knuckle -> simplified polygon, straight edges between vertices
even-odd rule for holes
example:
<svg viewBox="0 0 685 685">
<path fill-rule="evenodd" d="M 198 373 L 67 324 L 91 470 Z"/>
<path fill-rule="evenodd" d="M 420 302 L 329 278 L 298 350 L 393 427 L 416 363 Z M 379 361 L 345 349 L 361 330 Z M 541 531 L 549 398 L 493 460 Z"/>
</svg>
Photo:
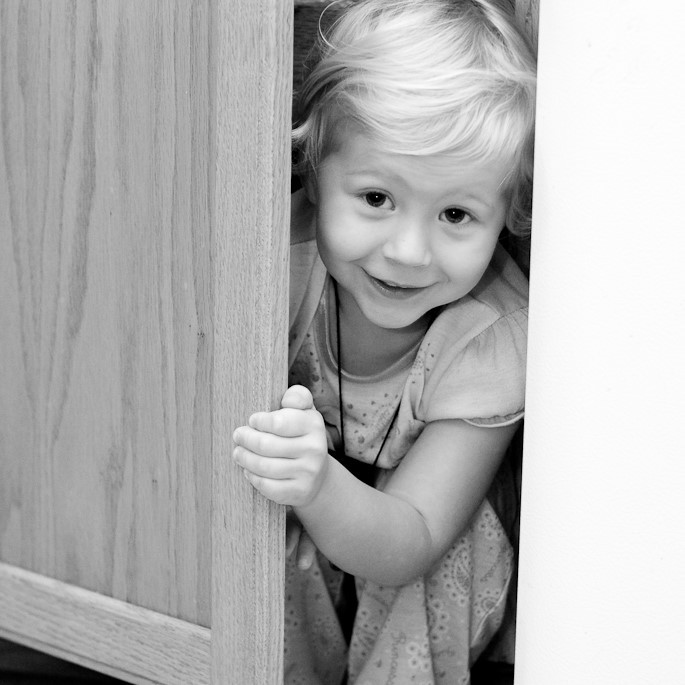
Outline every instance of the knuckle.
<svg viewBox="0 0 685 685">
<path fill-rule="evenodd" d="M 312 412 L 310 418 L 310 429 L 312 433 L 316 434 L 319 440 L 323 439 L 324 441 L 326 435 L 325 424 L 323 418 L 319 412 Z"/>
<path fill-rule="evenodd" d="M 309 456 L 311 461 L 317 460 L 319 456 L 327 451 L 327 445 L 326 441 L 321 439 L 321 437 L 317 434 L 310 433 L 306 436 L 306 440 L 304 441 L 303 452 Z"/>
<path fill-rule="evenodd" d="M 312 409 L 306 412 L 307 424 L 311 430 L 315 430 L 323 425 L 323 418 L 319 411 L 315 409 Z"/>
<path fill-rule="evenodd" d="M 254 450 L 260 454 L 264 454 L 268 449 L 268 435 L 263 433 L 257 433 L 254 438 Z"/>
<path fill-rule="evenodd" d="M 272 428 L 275 433 L 279 434 L 283 434 L 283 432 L 286 427 L 287 421 L 285 416 L 283 412 L 275 412 L 272 417 Z"/>
<path fill-rule="evenodd" d="M 256 477 L 254 483 L 257 490 L 263 495 L 267 497 L 270 496 L 269 492 L 270 488 L 269 485 L 269 481 L 264 479 L 261 477 Z"/>
<path fill-rule="evenodd" d="M 311 459 L 309 460 L 305 460 L 302 465 L 302 470 L 304 475 L 307 479 L 309 481 L 316 476 L 319 470 L 318 464 L 315 460 Z"/>
<path fill-rule="evenodd" d="M 265 478 L 272 478 L 274 471 L 274 466 L 272 460 L 262 458 L 259 462 L 259 471 L 261 476 Z"/>
<path fill-rule="evenodd" d="M 295 489 L 295 496 L 299 499 L 300 503 L 305 501 L 309 498 L 311 481 L 310 479 L 301 479 Z"/>
<path fill-rule="evenodd" d="M 260 476 L 255 476 L 253 479 L 253 484 L 255 488 L 264 496 L 272 500 L 272 486 L 270 481 Z"/>
</svg>

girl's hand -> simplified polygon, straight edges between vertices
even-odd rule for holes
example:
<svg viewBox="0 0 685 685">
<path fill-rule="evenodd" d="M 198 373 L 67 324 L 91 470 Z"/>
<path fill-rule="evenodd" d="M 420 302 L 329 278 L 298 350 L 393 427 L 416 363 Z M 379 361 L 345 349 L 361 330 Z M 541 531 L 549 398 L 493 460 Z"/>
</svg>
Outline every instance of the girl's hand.
<svg viewBox="0 0 685 685">
<path fill-rule="evenodd" d="M 270 412 L 257 412 L 249 418 L 248 425 L 237 428 L 233 435 L 236 446 L 232 457 L 244 470 L 245 476 L 260 493 L 277 503 L 295 506 L 304 506 L 312 502 L 321 488 L 326 474 L 329 460 L 325 426 L 322 416 L 314 407 L 312 395 L 305 387 L 296 385 L 289 388 L 282 398 L 281 409 Z"/>
</svg>

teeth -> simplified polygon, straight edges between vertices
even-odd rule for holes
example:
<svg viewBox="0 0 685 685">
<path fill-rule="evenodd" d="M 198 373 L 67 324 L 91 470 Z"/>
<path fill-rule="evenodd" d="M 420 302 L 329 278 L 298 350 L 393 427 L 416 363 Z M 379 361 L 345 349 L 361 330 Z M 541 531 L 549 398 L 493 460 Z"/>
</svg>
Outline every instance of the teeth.
<svg viewBox="0 0 685 685">
<path fill-rule="evenodd" d="M 413 289 L 412 286 L 407 286 L 393 282 L 389 281 L 381 281 L 385 284 L 390 287 L 396 288 L 409 289 Z"/>
<path fill-rule="evenodd" d="M 369 273 L 369 276 L 380 284 L 390 289 L 417 290 L 425 288 L 427 286 L 422 286 L 406 285 L 396 282 L 387 280 L 380 278 L 372 276 Z"/>
</svg>

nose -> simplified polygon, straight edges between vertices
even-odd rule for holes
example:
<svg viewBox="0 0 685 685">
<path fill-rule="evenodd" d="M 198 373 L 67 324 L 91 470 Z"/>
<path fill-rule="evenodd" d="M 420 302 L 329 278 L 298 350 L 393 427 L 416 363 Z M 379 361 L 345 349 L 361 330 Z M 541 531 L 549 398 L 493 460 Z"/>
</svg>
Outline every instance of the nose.
<svg viewBox="0 0 685 685">
<path fill-rule="evenodd" d="M 429 233 L 425 226 L 420 221 L 404 220 L 401 225 L 393 227 L 383 246 L 382 251 L 384 257 L 389 260 L 402 265 L 416 267 L 425 267 L 431 263 L 431 253 L 429 241 Z"/>
</svg>

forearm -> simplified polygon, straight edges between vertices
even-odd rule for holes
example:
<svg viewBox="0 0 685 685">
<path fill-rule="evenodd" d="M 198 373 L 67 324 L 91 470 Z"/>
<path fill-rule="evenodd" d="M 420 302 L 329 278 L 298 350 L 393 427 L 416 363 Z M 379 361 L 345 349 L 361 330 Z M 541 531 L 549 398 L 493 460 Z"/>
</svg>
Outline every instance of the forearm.
<svg viewBox="0 0 685 685">
<path fill-rule="evenodd" d="M 434 562 L 435 552 L 429 529 L 419 511 L 406 501 L 371 488 L 355 478 L 331 456 L 322 488 L 312 502 L 305 506 L 294 507 L 298 517 L 322 553 L 334 564 L 347 572 L 383 585 L 395 586 L 405 584 L 424 574 Z"/>
<path fill-rule="evenodd" d="M 385 585 L 403 585 L 426 573 L 447 550 L 467 524 L 485 496 L 516 426 L 482 428 L 457 420 L 442 420 L 429 423 L 393 472 L 382 492 L 367 486 L 355 478 L 328 453 L 325 425 L 322 416 L 314 408 L 311 393 L 303 386 L 293 386 L 283 395 L 281 410 L 252 414 L 248 426 L 239 427 L 234 433 L 235 448 L 232 456 L 256 489 L 275 502 L 292 506 L 319 549 L 336 565 L 352 574 Z"/>
</svg>

